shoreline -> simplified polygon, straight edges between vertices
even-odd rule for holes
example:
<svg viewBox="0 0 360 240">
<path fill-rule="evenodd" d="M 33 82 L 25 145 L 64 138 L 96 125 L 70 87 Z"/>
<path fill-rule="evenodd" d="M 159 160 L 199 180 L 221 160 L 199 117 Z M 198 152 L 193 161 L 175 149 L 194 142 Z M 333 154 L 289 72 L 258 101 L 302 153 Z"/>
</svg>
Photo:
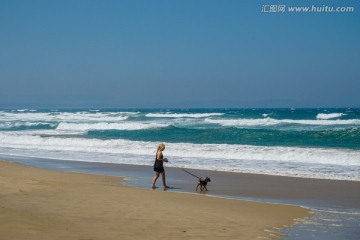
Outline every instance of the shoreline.
<svg viewBox="0 0 360 240">
<path fill-rule="evenodd" d="M 268 202 L 297 205 L 309 207 L 325 207 L 329 208 L 360 209 L 360 202 L 356 200 L 360 198 L 360 181 L 335 180 L 268 175 L 245 173 L 187 169 L 192 173 L 203 178 L 207 176 L 212 179 L 208 186 L 209 191 L 205 194 L 236 199 L 242 199 L 255 200 L 263 202 Z M 0 156 L 1 159 L 35 167 L 53 170 L 88 173 L 112 176 L 120 176 L 125 178 L 123 184 L 134 187 L 148 189 L 149 190 L 154 173 L 151 166 L 109 163 L 89 162 L 62 160 L 39 158 L 22 157 Z M 197 179 L 180 169 L 180 168 L 165 164 L 167 183 L 175 188 L 171 191 L 195 193 Z M 161 177 L 157 182 L 157 186 L 162 186 Z"/>
<path fill-rule="evenodd" d="M 284 236 L 277 229 L 291 226 L 299 219 L 310 216 L 309 211 L 303 207 L 229 199 L 210 198 L 201 194 L 184 194 L 168 191 L 155 191 L 124 186 L 116 183 L 123 179 L 122 177 L 58 171 L 37 168 L 9 161 L 0 161 L 0 176 L 1 198 L 0 237 L 8 239 L 17 239 L 25 236 L 29 239 L 76 239 L 80 238 L 103 239 L 111 239 L 115 237 L 124 239 L 141 238 L 154 239 L 160 237 L 164 237 L 168 239 L 189 238 L 230 239 L 237 237 L 244 239 L 253 239 L 257 237 L 266 237 L 272 239 L 277 239 Z M 157 232 L 159 222 L 166 222 L 166 226 L 161 226 Z"/>
</svg>

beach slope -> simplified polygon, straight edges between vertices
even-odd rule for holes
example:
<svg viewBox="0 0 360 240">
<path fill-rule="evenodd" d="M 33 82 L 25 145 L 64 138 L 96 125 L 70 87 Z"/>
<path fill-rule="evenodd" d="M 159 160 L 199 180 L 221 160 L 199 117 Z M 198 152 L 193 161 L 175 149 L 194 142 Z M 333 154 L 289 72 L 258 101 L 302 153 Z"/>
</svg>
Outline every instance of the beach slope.
<svg viewBox="0 0 360 240">
<path fill-rule="evenodd" d="M 122 178 L 97 175 L 64 172 L 39 169 L 5 161 L 0 161 L 0 239 L 27 239 L 31 240 L 56 239 L 178 239 L 186 238 L 191 239 L 278 239 L 282 237 L 275 229 L 290 226 L 298 219 L 310 215 L 307 209 L 295 206 L 280 205 L 210 197 L 203 194 L 187 194 L 168 191 L 132 188 L 121 185 Z"/>
</svg>

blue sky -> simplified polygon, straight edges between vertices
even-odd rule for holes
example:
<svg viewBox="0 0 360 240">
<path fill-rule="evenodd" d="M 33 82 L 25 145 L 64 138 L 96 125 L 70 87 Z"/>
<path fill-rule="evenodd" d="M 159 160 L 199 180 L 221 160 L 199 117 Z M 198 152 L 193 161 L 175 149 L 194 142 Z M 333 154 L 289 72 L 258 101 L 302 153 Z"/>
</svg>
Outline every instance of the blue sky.
<svg viewBox="0 0 360 240">
<path fill-rule="evenodd" d="M 32 1 L 0 0 L 0 108 L 23 107 L 185 107 L 360 107 L 360 1 L 267 1 L 239 0 L 213 1 L 209 0 L 129 1 Z M 351 13 L 262 13 L 262 6 L 284 4 L 288 6 L 351 6 L 356 10 Z"/>
</svg>

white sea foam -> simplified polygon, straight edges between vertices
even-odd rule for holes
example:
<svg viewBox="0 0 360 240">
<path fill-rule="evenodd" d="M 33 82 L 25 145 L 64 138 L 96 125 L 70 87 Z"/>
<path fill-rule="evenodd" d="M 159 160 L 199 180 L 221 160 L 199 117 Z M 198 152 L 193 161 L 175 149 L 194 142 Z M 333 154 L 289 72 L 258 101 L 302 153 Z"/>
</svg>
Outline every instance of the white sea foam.
<svg viewBox="0 0 360 240">
<path fill-rule="evenodd" d="M 1 122 L 0 124 L 0 128 L 3 129 L 7 129 L 21 127 L 31 127 L 45 125 L 49 125 L 51 127 L 56 127 L 57 124 L 53 123 L 41 122 Z"/>
<path fill-rule="evenodd" d="M 241 145 L 211 144 L 170 143 L 165 143 L 167 147 L 166 155 L 179 166 L 192 168 L 240 172 L 261 173 L 273 175 L 280 175 L 350 180 L 360 181 L 360 151 L 344 149 L 306 148 L 294 147 L 272 147 Z M 0 153 L 5 154 L 11 153 L 35 157 L 45 157 L 83 161 L 128 163 L 130 155 L 132 164 L 139 165 L 151 165 L 153 161 L 153 156 L 158 143 L 154 142 L 134 141 L 118 139 L 110 140 L 90 139 L 86 138 L 44 137 L 20 134 L 15 132 L 0 132 Z"/>
<path fill-rule="evenodd" d="M 12 112 L 35 112 L 38 110 L 34 109 L 18 109 L 16 110 L 12 110 Z"/>
<path fill-rule="evenodd" d="M 324 120 L 329 119 L 338 118 L 347 114 L 342 113 L 332 113 L 328 114 L 320 113 L 318 114 L 317 114 L 316 118 L 319 119 L 326 119 Z"/>
<path fill-rule="evenodd" d="M 150 113 L 146 114 L 146 117 L 161 118 L 202 118 L 216 116 L 221 116 L 225 114 L 221 113 L 173 113 L 167 112 L 169 113 Z"/>
<path fill-rule="evenodd" d="M 224 126 L 244 127 L 253 126 L 272 126 L 282 124 L 290 124 L 313 125 L 360 125 L 360 119 L 338 120 L 340 119 L 334 120 L 304 120 L 282 119 L 280 120 L 271 118 L 267 117 L 269 118 L 249 119 L 216 119 L 206 118 L 204 121 L 208 123 L 215 123 Z"/>
<path fill-rule="evenodd" d="M 169 126 L 170 124 L 161 123 L 153 122 L 127 122 L 113 123 L 109 123 L 103 122 L 105 123 L 61 123 L 57 126 L 56 130 L 77 131 L 102 130 L 141 130 L 148 129 L 161 128 Z"/>
<path fill-rule="evenodd" d="M 69 112 L 49 112 L 45 113 L 41 112 L 0 112 L 0 117 L 7 121 L 14 121 L 18 120 L 25 121 L 69 121 L 67 122 L 76 121 L 122 121 L 127 119 L 130 115 L 137 114 L 132 112 L 115 112 L 117 113 L 109 112 L 73 112 L 75 113 Z"/>
</svg>

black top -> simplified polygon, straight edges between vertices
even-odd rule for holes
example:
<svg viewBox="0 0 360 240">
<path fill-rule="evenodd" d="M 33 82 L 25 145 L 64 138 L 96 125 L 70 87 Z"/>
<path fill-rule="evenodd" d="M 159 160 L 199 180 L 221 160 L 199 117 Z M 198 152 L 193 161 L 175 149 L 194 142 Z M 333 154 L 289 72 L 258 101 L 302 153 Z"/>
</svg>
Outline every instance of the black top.
<svg viewBox="0 0 360 240">
<path fill-rule="evenodd" d="M 157 153 L 156 156 L 154 164 L 154 171 L 157 172 L 164 172 L 163 163 L 162 158 L 163 160 L 163 154 L 161 153 L 159 157 L 160 160 L 157 159 Z"/>
</svg>

